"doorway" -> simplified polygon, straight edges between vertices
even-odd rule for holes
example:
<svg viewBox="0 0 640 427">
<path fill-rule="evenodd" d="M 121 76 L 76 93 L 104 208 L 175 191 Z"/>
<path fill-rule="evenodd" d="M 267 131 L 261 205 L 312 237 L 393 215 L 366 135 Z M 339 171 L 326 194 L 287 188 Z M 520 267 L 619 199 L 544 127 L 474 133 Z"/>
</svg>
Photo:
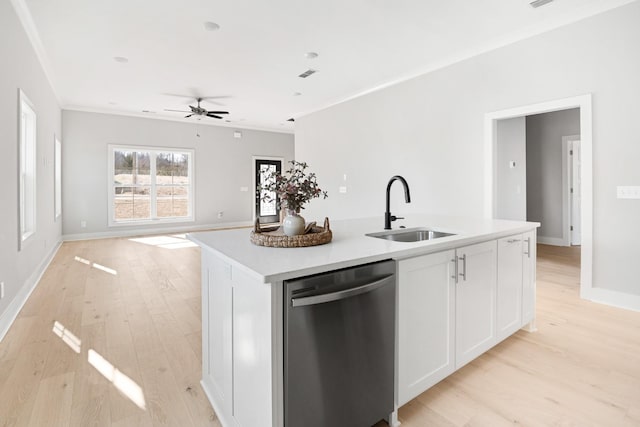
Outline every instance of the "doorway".
<svg viewBox="0 0 640 427">
<path fill-rule="evenodd" d="M 275 172 L 281 173 L 282 169 L 283 158 L 265 157 L 255 157 L 251 158 L 253 163 L 254 191 L 253 217 L 258 219 L 261 224 L 272 223 L 278 223 L 280 220 L 280 202 L 276 193 L 263 190 L 259 190 L 259 186 L 266 184 L 273 179 L 272 174 Z M 269 197 L 265 201 L 265 196 Z"/>
<path fill-rule="evenodd" d="M 579 199 L 580 207 L 580 256 L 581 260 L 580 273 L 580 296 L 589 300 L 592 293 L 592 160 L 592 107 L 591 94 L 513 108 L 485 114 L 485 132 L 484 145 L 486 170 L 485 175 L 485 218 L 496 218 L 498 202 L 497 198 L 498 178 L 498 120 L 509 119 L 575 108 L 579 108 L 580 124 L 580 149 L 581 159 L 578 170 L 580 187 Z"/>
</svg>

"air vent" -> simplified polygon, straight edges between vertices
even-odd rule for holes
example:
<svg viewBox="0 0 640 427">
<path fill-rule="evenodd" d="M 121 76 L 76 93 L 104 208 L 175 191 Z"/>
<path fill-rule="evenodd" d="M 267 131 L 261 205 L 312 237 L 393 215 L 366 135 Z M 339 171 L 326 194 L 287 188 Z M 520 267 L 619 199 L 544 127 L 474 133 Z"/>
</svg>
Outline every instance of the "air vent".
<svg viewBox="0 0 640 427">
<path fill-rule="evenodd" d="M 534 8 L 537 8 L 547 4 L 553 1 L 554 0 L 537 0 L 530 2 L 530 6 Z"/>
<path fill-rule="evenodd" d="M 298 77 L 302 78 L 306 78 L 317 72 L 317 70 L 309 69 L 308 70 L 299 75 Z"/>
</svg>

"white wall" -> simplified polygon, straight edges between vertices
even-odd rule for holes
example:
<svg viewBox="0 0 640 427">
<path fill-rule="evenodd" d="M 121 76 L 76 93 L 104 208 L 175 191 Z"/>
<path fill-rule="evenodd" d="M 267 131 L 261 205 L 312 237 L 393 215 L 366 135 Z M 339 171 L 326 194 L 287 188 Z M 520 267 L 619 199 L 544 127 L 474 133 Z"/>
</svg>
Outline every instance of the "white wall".
<svg viewBox="0 0 640 427">
<path fill-rule="evenodd" d="M 497 120 L 496 184 L 496 218 L 523 221 L 527 220 L 527 189 L 526 120 L 524 116 L 510 119 Z M 516 166 L 511 166 L 513 161 Z"/>
<path fill-rule="evenodd" d="M 528 165 L 526 178 L 527 186 L 527 220 L 542 223 L 537 234 L 540 242 L 563 242 L 563 172 L 562 137 L 580 134 L 580 109 L 571 109 L 555 112 L 526 116 L 526 153 Z"/>
<path fill-rule="evenodd" d="M 640 200 L 616 200 L 616 185 L 640 185 L 640 144 L 637 139 L 640 134 L 640 50 L 636 47 L 640 36 L 640 1 L 617 9 L 493 51 L 411 80 L 298 119 L 296 123 L 296 159 L 309 162 L 318 175 L 318 183 L 330 191 L 329 200 L 312 202 L 308 212 L 318 217 L 355 217 L 377 215 L 383 227 L 384 193 L 387 180 L 395 173 L 403 174 L 411 185 L 413 203 L 405 206 L 399 189 L 394 189 L 392 212 L 410 214 L 415 211 L 482 217 L 484 204 L 483 121 L 485 113 L 589 93 L 593 93 L 593 171 L 594 181 L 593 286 L 640 296 L 640 281 L 635 267 L 640 250 Z M 337 194 L 345 172 L 347 176 L 348 194 Z"/>
<path fill-rule="evenodd" d="M 0 69 L 0 142 L 2 153 L 0 160 L 0 278 L 5 284 L 5 297 L 0 300 L 0 335 L 1 339 L 40 275 L 61 239 L 61 222 L 54 222 L 54 172 L 53 168 L 54 148 L 54 135 L 61 135 L 61 113 L 58 103 L 26 34 L 9 1 L 0 1 L 0 56 L 3 60 Z M 34 106 L 37 115 L 36 214 L 36 233 L 21 251 L 18 251 L 18 88 L 23 90 Z"/>
<path fill-rule="evenodd" d="M 294 137 L 290 134 L 241 129 L 242 139 L 233 138 L 234 128 L 152 119 L 64 110 L 63 115 L 63 136 L 65 147 L 63 155 L 63 233 L 66 238 L 79 238 L 129 234 L 160 229 L 199 228 L 252 222 L 253 187 L 252 156 L 257 155 L 283 157 L 286 162 L 294 158 Z M 145 146 L 191 148 L 195 150 L 195 222 L 191 222 L 146 226 L 108 227 L 108 174 L 107 170 L 108 144 L 139 145 Z M 216 218 L 219 211 L 224 211 L 223 219 Z M 248 187 L 248 192 L 241 192 L 239 187 Z M 86 228 L 81 228 L 81 221 L 86 221 Z"/>
</svg>

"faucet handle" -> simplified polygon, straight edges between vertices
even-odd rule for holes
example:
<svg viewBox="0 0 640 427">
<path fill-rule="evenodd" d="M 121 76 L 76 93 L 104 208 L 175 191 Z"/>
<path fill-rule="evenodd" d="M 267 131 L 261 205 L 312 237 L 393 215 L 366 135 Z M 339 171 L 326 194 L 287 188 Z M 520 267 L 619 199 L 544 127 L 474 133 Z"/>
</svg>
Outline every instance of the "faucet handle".
<svg viewBox="0 0 640 427">
<path fill-rule="evenodd" d="M 395 221 L 399 219 L 406 219 L 403 217 L 399 217 L 392 215 L 391 217 L 391 221 Z"/>
</svg>

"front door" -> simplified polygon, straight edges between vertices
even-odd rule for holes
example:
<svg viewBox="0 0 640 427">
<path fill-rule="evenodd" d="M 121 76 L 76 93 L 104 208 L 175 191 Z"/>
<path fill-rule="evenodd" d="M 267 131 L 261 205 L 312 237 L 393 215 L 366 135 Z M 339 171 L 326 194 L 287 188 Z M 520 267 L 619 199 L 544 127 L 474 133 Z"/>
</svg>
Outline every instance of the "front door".
<svg viewBox="0 0 640 427">
<path fill-rule="evenodd" d="M 279 222 L 280 211 L 279 200 L 275 192 L 259 191 L 258 187 L 267 183 L 268 176 L 274 171 L 281 172 L 282 168 L 282 161 L 269 159 L 254 159 L 254 170 L 256 187 L 255 190 L 255 211 L 260 223 L 275 223 Z M 262 200 L 267 193 L 270 197 L 269 201 Z"/>
</svg>

